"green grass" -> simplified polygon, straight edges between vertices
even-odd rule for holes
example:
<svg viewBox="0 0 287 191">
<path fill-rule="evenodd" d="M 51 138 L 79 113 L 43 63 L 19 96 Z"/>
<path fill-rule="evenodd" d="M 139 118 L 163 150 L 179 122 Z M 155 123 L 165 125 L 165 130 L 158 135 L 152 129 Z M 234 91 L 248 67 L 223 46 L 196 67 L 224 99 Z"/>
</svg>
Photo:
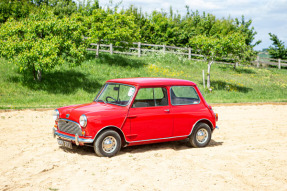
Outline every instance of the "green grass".
<svg viewBox="0 0 287 191">
<path fill-rule="evenodd" d="M 42 82 L 34 82 L 32 74 L 26 74 L 25 76 L 18 72 L 16 67 L 3 59 L 0 60 L 0 109 L 39 108 L 54 108 L 66 105 L 85 103 L 93 100 L 99 90 L 106 80 L 114 78 L 135 77 L 164 77 L 185 79 L 193 81 L 197 83 L 208 103 L 228 103 L 251 102 L 287 102 L 287 68 L 279 70 L 275 68 L 258 68 L 240 66 L 235 71 L 231 65 L 216 64 L 212 65 L 211 76 L 211 84 L 213 91 L 210 93 L 203 89 L 202 80 L 202 70 L 207 70 L 207 62 L 202 62 L 190 61 L 185 58 L 167 54 L 154 54 L 140 58 L 128 56 L 101 54 L 97 60 L 91 53 L 81 66 L 70 68 L 68 64 L 60 66 L 49 72 L 43 73 Z"/>
</svg>

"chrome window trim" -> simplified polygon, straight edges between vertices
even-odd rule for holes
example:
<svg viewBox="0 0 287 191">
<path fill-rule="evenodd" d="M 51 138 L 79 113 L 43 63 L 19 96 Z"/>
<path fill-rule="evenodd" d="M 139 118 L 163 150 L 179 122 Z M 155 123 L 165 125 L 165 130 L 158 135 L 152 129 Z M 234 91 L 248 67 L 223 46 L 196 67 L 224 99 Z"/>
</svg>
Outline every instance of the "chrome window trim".
<svg viewBox="0 0 287 191">
<path fill-rule="evenodd" d="M 98 102 L 98 99 L 104 91 L 106 89 L 107 85 L 114 84 L 129 86 L 135 88 L 135 90 L 133 94 L 130 98 L 127 104 L 125 105 L 114 104 L 112 103 L 106 102 L 104 103 L 120 106 L 125 107 L 129 105 L 136 91 L 136 87 L 132 85 L 120 83 L 108 82 L 109 83 L 105 83 L 105 84 L 100 91 L 94 100 L 96 102 Z"/>
<path fill-rule="evenodd" d="M 170 92 L 169 90 L 170 96 L 169 95 L 170 99 L 170 102 L 172 106 L 176 106 L 187 105 L 197 105 L 201 103 L 201 101 L 200 97 L 194 87 L 195 86 L 189 85 L 178 85 L 174 86 L 170 86 Z M 192 87 L 195 91 L 198 96 L 199 102 L 199 103 L 184 104 L 174 104 L 172 103 L 171 94 L 171 88 L 174 87 Z"/>
<path fill-rule="evenodd" d="M 149 108 L 160 107 L 164 107 L 169 106 L 169 101 L 168 103 L 169 99 L 168 101 L 169 98 L 168 93 L 168 87 L 166 86 L 158 86 L 150 87 L 146 87 L 142 86 L 144 87 L 139 87 L 136 95 L 135 96 L 135 99 L 133 99 L 133 103 L 131 105 L 131 108 Z M 151 89 L 160 88 L 164 88 L 166 90 L 167 102 L 168 102 L 167 105 L 157 105 L 153 106 L 141 107 L 133 107 L 133 104 L 136 100 L 136 96 L 138 95 L 138 92 L 142 89 L 146 89 L 148 88 L 153 88 Z"/>
</svg>

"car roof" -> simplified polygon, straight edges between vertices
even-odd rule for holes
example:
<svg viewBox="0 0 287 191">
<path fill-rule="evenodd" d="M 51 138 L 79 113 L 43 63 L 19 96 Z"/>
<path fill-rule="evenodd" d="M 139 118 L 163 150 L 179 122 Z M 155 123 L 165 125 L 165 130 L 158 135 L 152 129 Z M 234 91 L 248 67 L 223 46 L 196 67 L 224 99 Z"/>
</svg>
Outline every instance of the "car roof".
<svg viewBox="0 0 287 191">
<path fill-rule="evenodd" d="M 186 80 L 170 78 L 149 78 L 143 77 L 141 78 L 128 78 L 112 79 L 107 81 L 107 83 L 119 83 L 132 85 L 139 86 L 168 86 L 181 85 L 185 86 L 186 85 L 196 85 L 194 82 Z"/>
</svg>

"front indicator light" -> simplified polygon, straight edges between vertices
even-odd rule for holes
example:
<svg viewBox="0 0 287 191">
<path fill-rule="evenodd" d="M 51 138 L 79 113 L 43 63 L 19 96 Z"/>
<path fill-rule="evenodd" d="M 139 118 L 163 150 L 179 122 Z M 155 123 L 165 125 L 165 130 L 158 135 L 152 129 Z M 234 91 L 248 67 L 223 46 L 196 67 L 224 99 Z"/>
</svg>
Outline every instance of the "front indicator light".
<svg viewBox="0 0 287 191">
<path fill-rule="evenodd" d="M 85 131 L 82 131 L 82 135 L 85 136 Z"/>
</svg>

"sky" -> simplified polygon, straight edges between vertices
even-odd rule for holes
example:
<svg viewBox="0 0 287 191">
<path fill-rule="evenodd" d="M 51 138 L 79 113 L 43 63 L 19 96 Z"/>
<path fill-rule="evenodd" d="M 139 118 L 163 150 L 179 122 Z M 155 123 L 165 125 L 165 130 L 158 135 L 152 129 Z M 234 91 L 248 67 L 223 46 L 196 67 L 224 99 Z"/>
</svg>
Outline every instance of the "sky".
<svg viewBox="0 0 287 191">
<path fill-rule="evenodd" d="M 179 13 L 183 15 L 187 12 L 185 6 L 188 5 L 192 11 L 198 10 L 201 14 L 204 10 L 206 13 L 210 13 L 214 15 L 218 18 L 228 18 L 229 16 L 232 18 L 241 18 L 242 15 L 244 15 L 246 21 L 250 19 L 252 20 L 252 25 L 257 33 L 253 42 L 253 43 L 259 40 L 263 40 L 260 44 L 255 47 L 255 50 L 262 50 L 263 48 L 267 48 L 273 44 L 268 33 L 271 33 L 277 35 L 279 39 L 283 41 L 286 47 L 287 45 L 287 0 L 112 0 L 113 4 L 121 3 L 119 7 L 127 8 L 131 5 L 141 8 L 143 12 L 151 13 L 154 10 L 166 10 L 168 13 L 171 5 L 174 11 L 178 10 Z M 100 7 L 105 7 L 110 4 L 110 0 L 99 0 Z"/>
</svg>

